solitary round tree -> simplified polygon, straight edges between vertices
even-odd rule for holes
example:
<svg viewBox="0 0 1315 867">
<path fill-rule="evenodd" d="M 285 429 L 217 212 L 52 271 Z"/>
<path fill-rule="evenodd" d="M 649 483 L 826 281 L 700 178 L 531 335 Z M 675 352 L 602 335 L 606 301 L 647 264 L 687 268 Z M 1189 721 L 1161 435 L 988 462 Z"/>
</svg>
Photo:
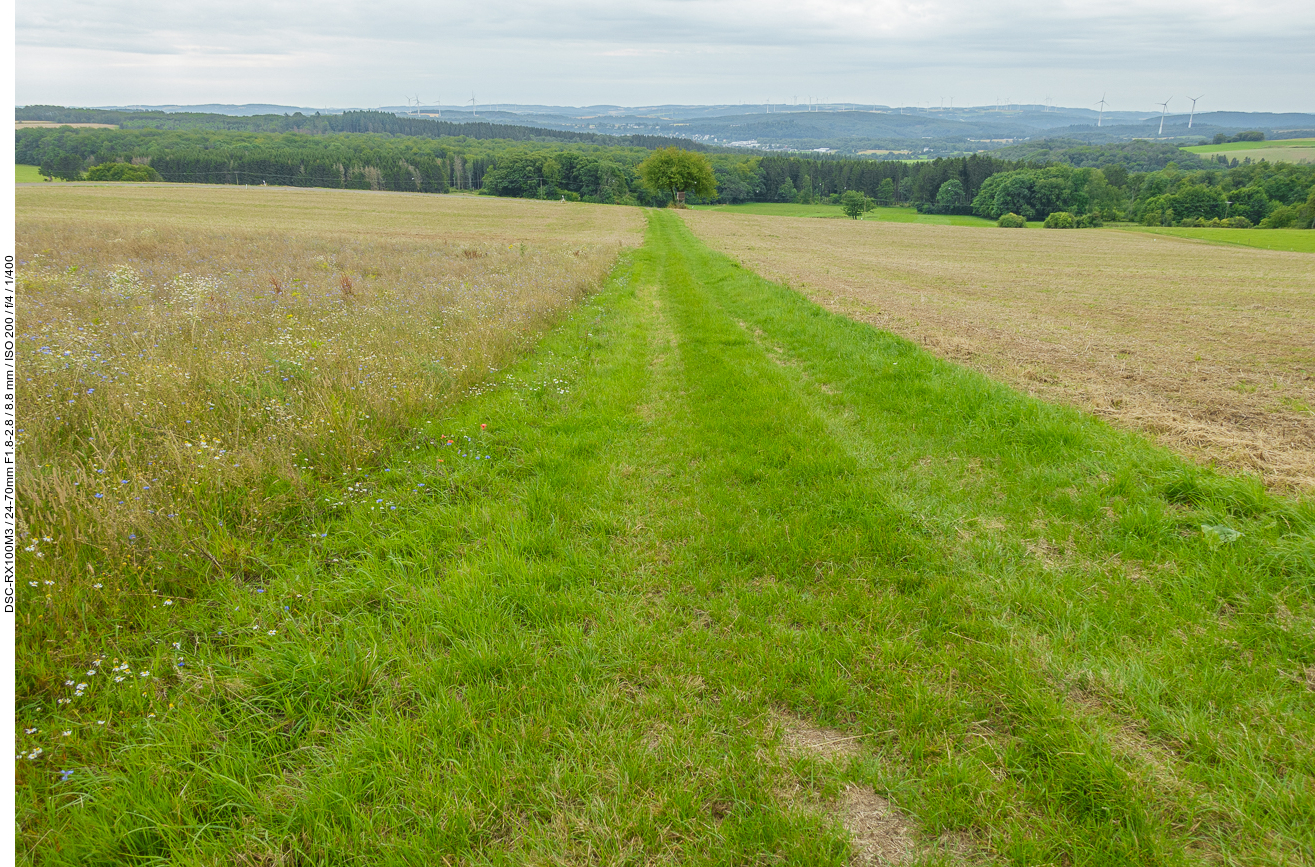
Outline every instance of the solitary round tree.
<svg viewBox="0 0 1315 867">
<path fill-rule="evenodd" d="M 867 208 L 867 198 L 863 193 L 855 190 L 848 190 L 841 195 L 840 200 L 842 211 L 848 216 L 853 219 L 859 219 Z"/>
<path fill-rule="evenodd" d="M 669 147 L 654 151 L 649 157 L 638 166 L 638 171 L 645 186 L 655 193 L 670 192 L 677 208 L 685 207 L 684 199 L 687 192 L 707 198 L 716 195 L 716 180 L 711 166 L 707 159 L 701 155 L 675 147 Z"/>
</svg>

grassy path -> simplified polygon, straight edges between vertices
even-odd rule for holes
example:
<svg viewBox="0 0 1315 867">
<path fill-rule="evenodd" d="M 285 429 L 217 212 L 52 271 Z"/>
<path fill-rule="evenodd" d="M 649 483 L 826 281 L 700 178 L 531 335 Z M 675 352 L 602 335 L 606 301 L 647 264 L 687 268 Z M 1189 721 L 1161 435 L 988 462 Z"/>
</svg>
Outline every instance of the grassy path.
<svg viewBox="0 0 1315 867">
<path fill-rule="evenodd" d="M 503 380 L 441 424 L 453 445 L 413 452 L 370 482 L 378 495 L 251 584 L 217 577 L 214 598 L 194 605 L 167 717 L 124 731 L 118 748 L 62 784 L 32 777 L 20 793 L 26 854 L 37 863 L 312 864 L 564 863 L 839 864 L 885 856 L 899 863 L 1131 864 L 1300 863 L 1315 856 L 1315 607 L 1312 509 L 1271 499 L 1255 486 L 1214 476 L 1078 414 L 1022 397 L 886 334 L 830 314 L 704 248 L 673 214 L 653 213 L 646 246 L 620 267 L 612 283 Z"/>
</svg>

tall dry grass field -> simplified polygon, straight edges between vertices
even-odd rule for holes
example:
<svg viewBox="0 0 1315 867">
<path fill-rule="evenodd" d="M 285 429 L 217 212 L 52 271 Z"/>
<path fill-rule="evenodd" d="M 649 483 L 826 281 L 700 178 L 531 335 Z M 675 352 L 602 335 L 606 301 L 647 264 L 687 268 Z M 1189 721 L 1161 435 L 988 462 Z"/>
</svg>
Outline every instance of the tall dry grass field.
<svg viewBox="0 0 1315 867">
<path fill-rule="evenodd" d="M 501 200 L 281 189 L 193 187 L 56 187 L 18 190 L 19 337 L 19 497 L 24 590 L 45 599 L 45 611 L 28 605 L 29 639 L 61 643 L 134 596 L 162 589 L 143 574 L 182 575 L 168 566 L 182 557 L 212 561 L 230 575 L 258 569 L 261 547 L 313 529 L 319 520 L 357 493 L 350 480 L 400 443 L 439 436 L 429 418 L 532 342 L 574 301 L 598 285 L 621 247 L 639 242 L 639 210 Z M 113 573 L 116 596 L 86 594 L 112 582 L 89 577 Z"/>
<path fill-rule="evenodd" d="M 1200 460 L 1260 474 L 1270 486 L 1307 492 L 1315 489 L 1315 258 L 1308 254 L 1238 248 L 1107 230 L 1013 231 L 871 222 L 805 220 L 690 211 L 681 214 L 708 243 L 773 279 L 785 280 L 831 308 L 913 339 L 937 354 L 965 363 L 1038 396 L 1072 404 L 1151 435 L 1168 446 Z"/>
</svg>

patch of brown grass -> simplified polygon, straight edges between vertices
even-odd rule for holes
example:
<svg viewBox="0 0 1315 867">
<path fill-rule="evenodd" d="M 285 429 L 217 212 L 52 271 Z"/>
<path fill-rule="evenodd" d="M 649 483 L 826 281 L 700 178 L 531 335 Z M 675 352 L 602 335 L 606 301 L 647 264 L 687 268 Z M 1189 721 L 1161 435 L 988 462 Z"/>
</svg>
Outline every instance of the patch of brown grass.
<svg viewBox="0 0 1315 867">
<path fill-rule="evenodd" d="M 1211 245 L 1113 230 L 996 232 L 986 229 L 861 221 L 838 221 L 686 211 L 682 217 L 708 243 L 772 279 L 784 281 L 831 309 L 910 338 L 934 353 L 968 365 L 1039 397 L 1071 404 L 1146 434 L 1190 457 L 1258 474 L 1273 488 L 1315 490 L 1315 273 L 1315 258 L 1305 254 Z"/>
<path fill-rule="evenodd" d="M 79 551 L 132 552 L 150 544 L 173 546 L 223 525 L 239 561 L 248 543 L 315 518 L 360 493 L 342 480 L 409 436 L 440 434 L 422 423 L 534 342 L 571 303 L 600 284 L 621 246 L 638 244 L 642 216 L 637 209 L 448 197 L 252 187 L 85 187 L 59 185 L 19 190 L 17 211 L 19 332 L 19 505 L 27 556 L 59 558 L 71 567 Z"/>
<path fill-rule="evenodd" d="M 910 862 L 919 849 L 911 821 L 888 801 L 867 786 L 847 785 L 836 803 L 825 808 L 844 827 L 850 838 L 854 865 L 896 865 Z M 796 756 L 811 756 L 826 762 L 843 763 L 862 755 L 862 738 L 823 728 L 804 720 L 783 714 L 776 714 L 772 721 L 786 753 Z"/>
</svg>

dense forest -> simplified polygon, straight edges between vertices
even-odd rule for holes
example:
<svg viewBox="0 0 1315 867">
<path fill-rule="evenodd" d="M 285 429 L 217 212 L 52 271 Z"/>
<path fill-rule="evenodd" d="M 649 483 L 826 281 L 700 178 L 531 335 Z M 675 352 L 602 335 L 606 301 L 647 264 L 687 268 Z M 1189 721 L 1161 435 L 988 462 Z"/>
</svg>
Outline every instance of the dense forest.
<svg viewBox="0 0 1315 867">
<path fill-rule="evenodd" d="M 1199 160 L 1201 168 L 1185 171 L 1172 163 L 1157 172 L 1130 173 L 1118 163 L 1098 168 L 1077 168 L 1068 164 L 1032 165 L 991 175 L 974 196 L 972 206 L 976 214 L 993 219 L 1012 213 L 1034 220 L 1043 220 L 1052 213 L 1092 214 L 1104 221 L 1115 220 L 1170 226 L 1225 225 L 1235 228 L 1310 228 L 1315 214 L 1315 165 L 1262 162 L 1233 166 Z"/>
<path fill-rule="evenodd" d="M 1195 154 L 1181 150 L 1177 143 L 1143 140 L 1094 145 L 1075 139 L 1051 138 L 1004 147 L 992 152 L 996 157 L 1013 161 L 1037 164 L 1059 163 L 1081 168 L 1104 168 L 1118 165 L 1130 172 L 1151 172 L 1165 169 L 1171 162 L 1185 169 L 1204 167 L 1205 161 Z"/>
<path fill-rule="evenodd" d="M 1309 228 L 1315 215 L 1315 165 L 1209 161 L 1160 143 L 1132 142 L 1098 146 L 1050 147 L 1028 162 L 1007 161 L 995 153 L 921 161 L 874 161 L 819 155 L 760 155 L 730 151 L 707 154 L 717 180 L 716 198 L 689 197 L 689 202 L 817 202 L 856 190 L 880 205 L 911 204 L 923 212 L 975 214 L 993 219 L 1012 213 L 1037 221 L 1059 211 L 1089 218 L 1084 226 L 1103 221 L 1132 221 L 1150 225 L 1212 225 Z M 167 182 L 263 184 L 440 193 L 452 190 L 478 191 L 491 195 L 637 205 L 665 205 L 668 194 L 645 190 L 635 169 L 652 150 L 611 136 L 597 142 L 412 135 L 371 128 L 371 112 L 343 122 L 358 129 L 321 133 L 212 130 L 173 131 L 48 128 L 17 131 L 17 162 L 39 165 L 48 177 L 85 178 L 94 168 L 116 163 L 147 167 Z M 413 120 L 381 114 L 380 124 Z M 97 177 L 128 175 L 99 168 Z"/>
<path fill-rule="evenodd" d="M 446 121 L 423 117 L 408 117 L 380 111 L 350 111 L 335 115 L 303 114 L 236 116 L 206 113 L 85 109 L 38 105 L 16 109 L 16 119 L 67 124 L 78 123 L 114 124 L 125 130 L 214 131 L 284 133 L 323 135 L 338 133 L 369 133 L 430 138 L 502 139 L 511 141 L 592 143 L 610 146 L 653 148 L 672 146 L 703 152 L 711 150 L 708 146 L 687 139 L 652 135 L 610 135 L 477 121 Z"/>
</svg>

